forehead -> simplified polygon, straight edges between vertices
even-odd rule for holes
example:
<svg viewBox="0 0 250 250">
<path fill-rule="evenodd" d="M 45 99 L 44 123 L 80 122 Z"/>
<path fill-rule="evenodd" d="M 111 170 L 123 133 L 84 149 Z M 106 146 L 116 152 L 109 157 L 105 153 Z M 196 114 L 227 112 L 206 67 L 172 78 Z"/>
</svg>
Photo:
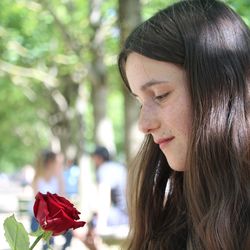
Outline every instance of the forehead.
<svg viewBox="0 0 250 250">
<path fill-rule="evenodd" d="M 145 84 L 152 82 L 156 82 L 173 83 L 177 84 L 186 81 L 186 77 L 185 70 L 180 66 L 169 62 L 165 62 L 152 59 L 144 56 L 134 52 L 128 56 L 125 67 L 125 70 L 129 85 L 132 91 L 138 87 L 142 87 Z"/>
<path fill-rule="evenodd" d="M 140 76 L 142 77 L 149 74 L 151 71 L 155 71 L 157 72 L 158 67 L 161 62 L 144 56 L 134 52 L 130 54 L 129 55 L 126 62 L 125 69 L 127 76 Z"/>
</svg>

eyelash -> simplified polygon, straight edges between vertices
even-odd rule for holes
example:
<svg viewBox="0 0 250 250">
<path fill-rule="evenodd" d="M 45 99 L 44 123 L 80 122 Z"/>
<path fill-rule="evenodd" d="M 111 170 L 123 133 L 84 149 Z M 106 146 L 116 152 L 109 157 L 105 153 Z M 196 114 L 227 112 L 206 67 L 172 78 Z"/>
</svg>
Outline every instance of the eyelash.
<svg viewBox="0 0 250 250">
<path fill-rule="evenodd" d="M 152 98 L 154 102 L 158 103 L 159 105 L 161 102 L 162 101 L 169 95 L 169 92 L 167 92 L 161 95 L 156 96 Z M 141 110 L 143 105 L 139 102 L 139 101 L 138 99 L 139 109 L 140 110 Z"/>
<path fill-rule="evenodd" d="M 157 96 L 156 96 L 152 99 L 155 99 L 153 100 L 159 103 L 165 99 L 168 95 L 169 93 L 168 92 L 161 95 Z"/>
</svg>

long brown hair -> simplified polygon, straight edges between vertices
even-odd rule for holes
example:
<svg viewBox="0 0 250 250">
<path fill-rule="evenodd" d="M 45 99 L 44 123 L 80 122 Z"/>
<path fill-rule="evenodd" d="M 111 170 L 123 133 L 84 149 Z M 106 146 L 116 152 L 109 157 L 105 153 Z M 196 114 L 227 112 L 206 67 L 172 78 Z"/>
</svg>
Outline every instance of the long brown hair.
<svg viewBox="0 0 250 250">
<path fill-rule="evenodd" d="M 40 152 L 38 154 L 34 164 L 35 169 L 35 173 L 34 180 L 35 181 L 39 178 L 44 176 L 49 163 L 56 161 L 57 154 L 52 151 L 48 150 L 44 150 Z"/>
<path fill-rule="evenodd" d="M 225 249 L 230 250 L 250 248 L 250 119 L 249 115 L 250 89 L 250 33 L 249 29 L 239 16 L 230 8 L 220 1 L 212 0 L 192 0 L 180 2 L 158 12 L 154 16 L 137 27 L 128 38 L 119 56 L 118 64 L 121 76 L 129 89 L 125 71 L 126 59 L 131 52 L 136 52 L 153 59 L 174 63 L 180 65 L 186 70 L 194 115 L 193 124 L 186 172 L 176 172 L 171 169 L 165 157 L 150 135 L 146 136 L 145 140 L 134 162 L 130 167 L 128 181 L 130 220 L 131 225 L 129 250 L 148 249 L 159 249 L 176 250 L 181 249 L 214 250 Z M 166 194 L 166 184 L 171 186 Z"/>
</svg>

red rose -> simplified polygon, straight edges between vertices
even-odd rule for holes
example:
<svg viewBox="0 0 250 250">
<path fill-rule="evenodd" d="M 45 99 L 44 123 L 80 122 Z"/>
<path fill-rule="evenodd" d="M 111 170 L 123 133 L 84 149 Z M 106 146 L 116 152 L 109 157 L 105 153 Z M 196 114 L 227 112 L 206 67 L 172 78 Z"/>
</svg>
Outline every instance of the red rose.
<svg viewBox="0 0 250 250">
<path fill-rule="evenodd" d="M 43 230 L 48 231 L 52 231 L 54 236 L 57 235 L 62 234 L 71 228 L 76 229 L 76 228 L 84 226 L 86 222 L 82 221 L 75 221 L 80 218 L 79 216 L 80 212 L 75 208 L 73 204 L 63 197 L 56 194 L 52 194 L 48 192 L 45 194 L 38 192 L 36 196 L 36 200 L 33 208 L 35 217 L 38 221 Z"/>
</svg>

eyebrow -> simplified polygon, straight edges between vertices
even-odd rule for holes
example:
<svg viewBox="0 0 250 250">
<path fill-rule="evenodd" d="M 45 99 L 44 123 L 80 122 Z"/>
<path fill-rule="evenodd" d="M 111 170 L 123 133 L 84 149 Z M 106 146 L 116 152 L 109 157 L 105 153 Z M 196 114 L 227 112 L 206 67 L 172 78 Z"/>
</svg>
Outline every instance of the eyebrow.
<svg viewBox="0 0 250 250">
<path fill-rule="evenodd" d="M 162 84 L 170 83 L 166 80 L 158 80 L 158 81 L 153 79 L 149 81 L 142 85 L 140 89 L 143 91 L 144 91 L 151 87 L 155 85 Z M 136 97 L 138 96 L 132 92 L 131 93 L 132 95 Z"/>
</svg>

